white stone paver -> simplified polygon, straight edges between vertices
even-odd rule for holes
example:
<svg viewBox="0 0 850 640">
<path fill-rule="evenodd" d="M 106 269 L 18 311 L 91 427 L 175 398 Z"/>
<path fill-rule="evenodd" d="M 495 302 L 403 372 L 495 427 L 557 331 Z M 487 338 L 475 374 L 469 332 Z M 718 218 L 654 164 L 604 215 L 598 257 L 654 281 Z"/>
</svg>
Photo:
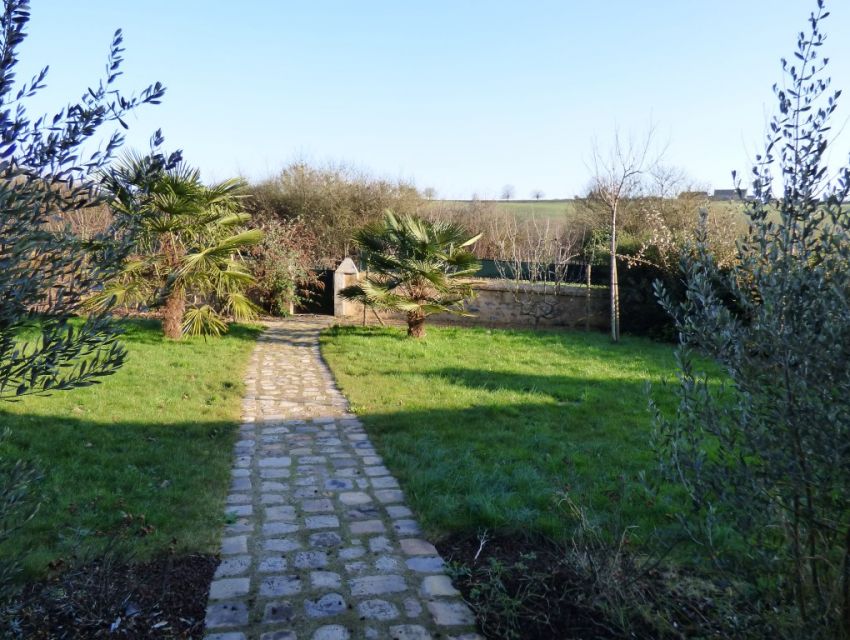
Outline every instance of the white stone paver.
<svg viewBox="0 0 850 640">
<path fill-rule="evenodd" d="M 211 586 L 206 618 L 207 640 L 340 640 L 365 638 L 470 640 L 481 639 L 475 632 L 474 618 L 445 573 L 444 564 L 435 547 L 425 540 L 400 488 L 373 447 L 359 420 L 352 414 L 319 353 L 318 335 L 331 319 L 304 317 L 271 324 L 259 339 L 247 372 L 242 427 L 235 447 L 231 490 L 226 502 L 227 525 L 221 548 L 222 559 Z"/>
</svg>

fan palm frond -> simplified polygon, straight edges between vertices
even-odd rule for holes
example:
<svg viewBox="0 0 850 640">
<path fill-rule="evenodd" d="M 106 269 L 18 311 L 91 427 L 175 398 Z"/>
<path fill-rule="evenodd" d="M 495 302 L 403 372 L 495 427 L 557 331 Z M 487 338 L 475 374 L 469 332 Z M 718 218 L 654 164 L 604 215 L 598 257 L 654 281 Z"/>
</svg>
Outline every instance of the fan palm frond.
<svg viewBox="0 0 850 640">
<path fill-rule="evenodd" d="M 388 210 L 381 224 L 373 224 L 362 228 L 353 238 L 370 273 L 363 281 L 342 291 L 341 296 L 377 308 L 390 309 L 407 313 L 411 336 L 415 323 L 420 336 L 422 322 L 429 314 L 445 312 L 468 315 L 463 309 L 463 300 L 473 294 L 472 287 L 461 279 L 473 275 L 481 266 L 469 248 L 480 238 L 481 234 L 471 235 L 458 225 L 440 222 L 432 222 L 411 216 L 399 216 Z"/>
</svg>

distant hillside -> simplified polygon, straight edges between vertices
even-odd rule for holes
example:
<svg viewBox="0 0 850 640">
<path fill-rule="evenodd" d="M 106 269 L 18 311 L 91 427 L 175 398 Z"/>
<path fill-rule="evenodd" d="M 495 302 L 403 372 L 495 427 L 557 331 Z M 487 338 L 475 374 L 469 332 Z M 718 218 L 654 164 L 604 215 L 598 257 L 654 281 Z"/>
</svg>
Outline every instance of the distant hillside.
<svg viewBox="0 0 850 640">
<path fill-rule="evenodd" d="M 509 201 L 495 200 L 481 201 L 495 206 L 498 210 L 510 212 L 520 218 L 533 216 L 563 219 L 568 218 L 575 212 L 575 201 L 571 199 L 554 199 L 542 200 L 513 200 Z M 453 204 L 451 203 L 470 204 L 471 200 L 438 200 L 433 203 Z"/>
</svg>

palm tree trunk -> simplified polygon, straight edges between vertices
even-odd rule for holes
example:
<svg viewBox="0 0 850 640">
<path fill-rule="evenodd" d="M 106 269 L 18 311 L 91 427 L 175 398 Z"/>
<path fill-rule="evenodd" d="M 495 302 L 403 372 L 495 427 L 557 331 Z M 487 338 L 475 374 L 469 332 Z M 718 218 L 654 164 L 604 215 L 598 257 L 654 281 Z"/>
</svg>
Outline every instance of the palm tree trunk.
<svg viewBox="0 0 850 640">
<path fill-rule="evenodd" d="M 183 334 L 182 329 L 182 321 L 185 311 L 186 304 L 185 299 L 181 292 L 174 290 L 167 298 L 164 306 L 163 325 L 163 332 L 166 337 L 173 340 L 180 340 Z"/>
<path fill-rule="evenodd" d="M 426 336 L 425 325 L 425 315 L 420 311 L 412 311 L 407 313 L 407 321 L 408 327 L 407 336 L 415 338 L 422 338 Z"/>
</svg>

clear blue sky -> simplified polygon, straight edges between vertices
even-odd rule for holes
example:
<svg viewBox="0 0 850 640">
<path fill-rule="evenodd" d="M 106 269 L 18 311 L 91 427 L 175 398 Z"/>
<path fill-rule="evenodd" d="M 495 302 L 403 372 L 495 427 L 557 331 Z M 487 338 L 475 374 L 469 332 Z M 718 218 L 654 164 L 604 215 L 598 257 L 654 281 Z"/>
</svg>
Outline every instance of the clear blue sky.
<svg viewBox="0 0 850 640">
<path fill-rule="evenodd" d="M 169 88 L 163 103 L 131 118 L 130 144 L 143 148 L 152 130 L 162 127 L 169 149 L 180 148 L 210 181 L 240 174 L 255 180 L 275 174 L 291 159 L 350 162 L 379 176 L 412 178 L 419 187 L 434 187 L 442 197 L 498 196 L 504 184 L 514 184 L 518 198 L 540 188 L 549 197 L 569 197 L 584 190 L 589 178 L 587 165 L 594 138 L 604 147 L 615 130 L 640 132 L 653 120 L 662 139 L 669 140 L 666 161 L 684 168 L 697 181 L 719 189 L 730 186 L 731 169 L 746 170 L 759 147 L 766 120 L 774 107 L 771 85 L 780 80 L 779 57 L 791 55 L 796 36 L 816 3 L 807 0 L 521 1 L 312 1 L 256 0 L 239 3 L 211 0 L 33 0 L 29 37 L 22 49 L 22 77 L 49 63 L 48 88 L 31 104 L 35 112 L 53 111 L 100 78 L 112 31 L 120 26 L 125 31 L 126 63 L 122 87 L 132 91 L 158 79 Z M 844 88 L 850 102 L 850 2 L 832 0 L 825 28 L 834 86 Z M 850 133 L 844 132 L 837 147 L 846 159 Z M 850 111 L 845 104 L 836 122 L 844 124 Z"/>
</svg>

